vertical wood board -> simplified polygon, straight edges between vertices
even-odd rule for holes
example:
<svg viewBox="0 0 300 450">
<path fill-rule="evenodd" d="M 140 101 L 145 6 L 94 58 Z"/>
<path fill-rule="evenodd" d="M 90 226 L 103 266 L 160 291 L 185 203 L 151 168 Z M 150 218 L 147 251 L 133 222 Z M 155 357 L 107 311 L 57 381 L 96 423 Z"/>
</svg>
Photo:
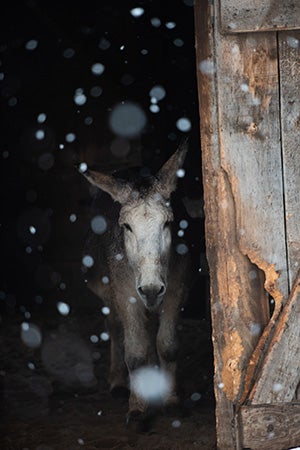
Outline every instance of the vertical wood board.
<svg viewBox="0 0 300 450">
<path fill-rule="evenodd" d="M 221 22 L 223 31 L 232 32 L 267 31 L 285 29 L 291 29 L 300 28 L 300 4 L 299 0 L 286 0 L 282 1 L 274 0 L 253 0 L 250 2 L 247 0 L 221 0 Z"/>
<path fill-rule="evenodd" d="M 211 284 L 211 303 L 215 368 L 215 384 L 218 449 L 239 449 L 241 444 L 234 407 L 245 394 L 246 370 L 249 361 L 255 368 L 260 353 L 266 350 L 266 343 L 289 292 L 288 275 L 288 266 L 291 262 L 291 250 L 288 255 L 284 236 L 289 233 L 285 219 L 284 188 L 282 170 L 284 154 L 281 149 L 281 131 L 280 106 L 283 100 L 280 94 L 278 70 L 278 49 L 276 33 L 232 34 L 221 34 L 219 27 L 219 0 L 212 4 L 205 0 L 196 0 L 195 17 L 198 82 L 206 223 L 207 254 L 210 268 Z M 269 324 L 267 301 L 263 285 L 275 301 L 275 312 Z M 281 342 L 286 349 L 288 339 Z M 256 356 L 250 357 L 257 348 Z M 284 446 L 289 441 L 283 438 Z M 293 182 L 289 179 L 293 193 Z M 262 331 L 268 322 L 261 339 Z"/>
<path fill-rule="evenodd" d="M 276 35 L 272 33 L 258 33 L 249 35 L 237 35 L 217 36 L 217 67 L 221 162 L 222 166 L 228 177 L 234 199 L 236 214 L 236 232 L 241 252 L 245 255 L 264 272 L 266 279 L 265 287 L 278 306 L 288 293 L 287 272 L 287 260 L 285 244 L 285 226 L 282 179 L 282 158 L 281 154 L 279 97 Z M 221 204 L 220 207 L 226 208 L 226 204 Z M 250 278 L 256 275 L 249 273 Z"/>
<path fill-rule="evenodd" d="M 212 73 L 205 73 L 200 67 L 214 67 L 214 62 L 213 7 L 208 0 L 196 0 L 195 9 L 195 36 L 199 101 L 200 123 L 204 193 L 204 200 L 207 256 L 210 268 L 212 315 L 212 337 L 214 345 L 215 372 L 216 420 L 218 448 L 232 450 L 236 449 L 235 429 L 232 425 L 234 418 L 233 404 L 226 396 L 222 389 L 216 388 L 219 381 L 220 366 L 221 362 L 218 341 L 222 334 L 218 312 L 213 305 L 219 304 L 219 287 L 217 283 L 217 249 L 218 217 L 219 201 L 217 196 L 218 182 L 218 176 L 220 169 L 220 160 L 218 140 L 218 128 L 217 101 L 215 77 Z"/>
<path fill-rule="evenodd" d="M 286 237 L 288 256 L 290 284 L 291 285 L 297 274 L 300 262 L 300 31 L 295 32 L 279 32 L 279 55 L 281 107 L 282 151 L 283 155 L 283 167 L 285 200 L 286 226 Z"/>
</svg>

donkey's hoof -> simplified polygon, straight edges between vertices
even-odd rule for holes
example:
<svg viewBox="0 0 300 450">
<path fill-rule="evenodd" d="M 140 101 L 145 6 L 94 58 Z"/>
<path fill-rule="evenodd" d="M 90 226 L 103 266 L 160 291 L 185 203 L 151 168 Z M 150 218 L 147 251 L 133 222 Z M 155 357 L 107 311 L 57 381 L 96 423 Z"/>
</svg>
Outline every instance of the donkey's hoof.
<svg viewBox="0 0 300 450">
<path fill-rule="evenodd" d="M 136 430 L 136 431 L 140 432 L 147 433 L 149 432 L 151 428 L 156 415 L 155 411 L 151 409 L 147 409 L 147 410 L 143 412 L 138 410 L 129 411 L 126 417 L 126 423 L 127 427 L 131 426 L 131 425 L 135 426 Z"/>
<path fill-rule="evenodd" d="M 128 399 L 129 397 L 129 393 L 130 393 L 129 389 L 124 386 L 114 386 L 110 391 L 111 394 L 113 398 L 124 399 Z"/>
</svg>

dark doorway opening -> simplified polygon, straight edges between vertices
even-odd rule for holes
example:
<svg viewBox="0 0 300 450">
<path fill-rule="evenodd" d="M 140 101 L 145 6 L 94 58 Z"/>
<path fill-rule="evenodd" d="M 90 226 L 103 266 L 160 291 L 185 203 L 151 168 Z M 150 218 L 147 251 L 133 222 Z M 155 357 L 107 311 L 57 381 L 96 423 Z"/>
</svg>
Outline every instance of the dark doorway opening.
<svg viewBox="0 0 300 450">
<path fill-rule="evenodd" d="M 1 243 L 3 265 L 1 291 L 4 359 L 1 373 L 3 389 L 3 417 L 14 419 L 2 434 L 4 448 L 30 447 L 37 448 L 78 448 L 84 444 L 90 448 L 128 448 L 142 445 L 148 448 L 167 448 L 167 441 L 184 445 L 196 442 L 200 448 L 213 448 L 213 432 L 212 355 L 210 339 L 209 298 L 209 279 L 205 253 L 204 222 L 195 55 L 193 0 L 162 1 L 84 2 L 33 1 L 7 2 L 1 16 L 1 51 L 2 143 L 3 221 Z M 155 172 L 187 136 L 190 148 L 185 165 L 185 175 L 179 182 L 175 203 L 178 214 L 178 231 L 184 234 L 193 259 L 194 281 L 189 301 L 182 311 L 179 333 L 182 342 L 178 375 L 184 403 L 191 419 L 174 416 L 165 419 L 154 439 L 144 441 L 122 429 L 125 404 L 120 406 L 107 396 L 108 345 L 99 338 L 105 327 L 99 300 L 87 290 L 81 272 L 81 262 L 85 236 L 91 220 L 93 191 L 74 168 L 74 162 L 83 161 L 92 167 L 112 172 L 140 166 L 146 171 Z M 125 106 L 136 117 L 134 131 L 127 135 L 115 129 L 112 117 L 117 108 Z M 49 416 L 53 428 L 62 417 L 73 431 L 59 447 L 59 439 L 43 438 Z M 84 410 L 91 421 L 87 423 L 94 441 L 73 430 Z M 211 430 L 210 436 L 196 430 L 199 420 Z M 94 427 L 101 427 L 100 416 L 105 437 L 95 436 Z M 187 227 L 180 227 L 181 220 L 187 221 Z M 17 422 L 21 432 L 16 434 Z M 37 417 L 42 418 L 36 428 Z M 77 418 L 73 421 L 72 410 Z"/>
</svg>

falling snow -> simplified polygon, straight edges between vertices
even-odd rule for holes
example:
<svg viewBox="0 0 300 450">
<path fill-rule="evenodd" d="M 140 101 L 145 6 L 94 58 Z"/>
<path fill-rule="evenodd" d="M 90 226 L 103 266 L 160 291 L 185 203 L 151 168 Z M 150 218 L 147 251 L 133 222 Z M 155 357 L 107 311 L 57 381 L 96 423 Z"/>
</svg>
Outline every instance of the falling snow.
<svg viewBox="0 0 300 450">
<path fill-rule="evenodd" d="M 177 177 L 179 178 L 183 178 L 185 175 L 185 170 L 183 169 L 178 169 L 176 173 Z"/>
<path fill-rule="evenodd" d="M 135 152 L 140 153 L 140 144 L 149 131 L 153 133 L 157 131 L 153 124 L 172 114 L 172 122 L 165 135 L 174 148 L 181 137 L 179 131 L 185 133 L 191 130 L 193 117 L 190 102 L 185 109 L 174 97 L 166 77 L 149 73 L 141 96 L 137 89 L 141 78 L 133 63 L 135 59 L 148 66 L 156 53 L 151 41 L 162 33 L 168 40 L 174 56 L 174 68 L 180 63 L 182 71 L 184 64 L 175 55 L 179 55 L 186 39 L 179 19 L 152 17 L 156 12 L 148 4 L 146 12 L 141 6 L 127 10 L 127 20 L 136 27 L 143 25 L 151 29 L 152 37 L 148 43 L 142 33 L 136 35 L 137 44 L 133 58 L 131 53 L 133 45 L 128 36 L 121 37 L 101 27 L 103 36 L 95 34 L 94 26 L 78 22 L 78 31 L 85 33 L 91 43 L 88 63 L 81 65 L 82 48 L 76 44 L 76 49 L 67 46 L 72 42 L 62 33 L 58 39 L 52 37 L 59 66 L 51 66 L 52 48 L 45 56 L 46 68 L 51 67 L 51 90 L 55 95 L 46 103 L 46 93 L 38 86 L 39 101 L 32 101 L 30 113 L 33 124 L 30 138 L 34 145 L 27 145 L 25 137 L 22 150 L 26 167 L 32 161 L 40 179 L 46 180 L 48 175 L 54 182 L 48 196 L 47 185 L 40 187 L 33 176 L 32 183 L 33 189 L 27 190 L 27 185 L 22 194 L 28 208 L 30 202 L 41 204 L 46 196 L 47 207 L 52 207 L 51 238 L 58 232 L 67 237 L 60 250 L 62 255 L 71 261 L 77 234 L 86 216 L 76 198 L 70 202 L 68 189 L 61 189 L 62 185 L 56 182 L 56 176 L 66 168 L 67 175 L 72 173 L 75 158 L 78 154 L 91 165 L 101 165 L 103 148 L 103 159 L 108 171 L 115 169 L 104 159 L 111 154 L 121 168 L 128 164 L 135 164 Z M 97 348 L 90 344 L 99 344 L 99 348 L 109 348 L 100 339 L 105 342 L 111 339 L 106 331 L 97 336 L 101 329 L 90 327 L 84 338 L 86 346 L 77 354 L 77 343 L 75 334 L 68 340 L 64 340 L 61 333 L 75 318 L 75 310 L 65 301 L 51 300 L 58 295 L 71 299 L 72 281 L 68 279 L 68 283 L 60 282 L 62 276 L 52 270 L 44 273 L 39 267 L 32 274 L 43 297 L 33 292 L 30 301 L 34 303 L 33 309 L 27 312 L 28 304 L 20 310 L 24 321 L 21 325 L 21 343 L 28 347 L 29 356 L 23 362 L 23 367 L 31 377 L 39 373 L 40 367 L 37 357 L 38 353 L 43 353 L 43 369 L 62 384 L 79 380 L 83 386 L 89 386 L 93 379 L 93 372 L 84 359 L 89 353 L 92 363 L 102 357 L 99 352 L 88 353 L 88 348 Z M 43 265 L 51 249 L 52 242 L 43 249 L 40 239 L 46 244 L 47 229 L 31 217 L 24 228 L 28 242 L 24 240 L 18 257 L 28 263 L 28 274 L 34 266 Z M 161 369 L 149 367 L 145 372 L 136 372 L 131 381 L 140 396 L 150 401 L 156 402 L 167 396 L 171 389 L 170 380 Z M 24 39 L 13 42 L 10 47 L 19 45 L 22 52 L 28 60 L 35 58 L 38 66 L 43 64 L 42 53 L 47 46 L 45 38 L 27 40 L 31 35 L 35 35 L 34 30 Z M 3 96 L 8 106 L 17 108 L 9 109 L 9 114 L 21 114 L 25 105 L 23 92 L 25 83 Z M 55 328 L 51 322 L 51 331 L 28 322 L 36 319 L 35 310 L 40 310 L 52 306 L 55 319 L 63 326 Z M 106 232 L 110 222 L 101 214 L 91 218 L 90 226 L 94 234 L 100 235 Z M 83 134 L 93 133 L 97 129 L 98 160 L 93 154 L 93 149 L 83 150 L 85 144 Z M 124 293 L 124 300 L 128 310 L 137 310 L 142 302 Z M 87 436 L 79 430 L 73 438 L 71 446 L 88 445 Z M 61 212 L 51 197 L 52 188 L 56 196 L 65 198 L 67 207 Z M 11 294 L 3 292 L 3 300 L 8 307 L 18 307 L 19 303 Z M 9 158 L 8 164 L 16 157 L 15 148 L 12 144 L 9 151 L 2 151 L 2 158 Z M 164 157 L 164 150 L 156 140 L 154 154 L 158 161 Z M 82 264 L 89 269 L 95 262 L 92 255 L 83 255 Z M 180 220 L 178 236 L 183 237 L 189 224 L 186 220 Z M 126 256 L 118 252 L 114 257 L 120 267 L 127 262 Z M 179 244 L 175 250 L 183 256 L 188 250 L 187 244 Z M 174 429 L 182 427 L 181 420 L 167 421 L 168 425 Z M 110 97 L 110 80 L 114 80 L 117 86 L 114 97 Z M 124 65 L 126 72 L 114 73 L 114 66 Z M 195 391 L 188 400 L 198 401 L 201 395 Z M 103 306 L 100 312 L 105 316 L 110 315 L 110 308 Z M 5 72 L 0 74 L 0 80 L 10 80 L 10 74 Z M 78 168 L 83 174 L 88 168 L 84 161 Z M 185 169 L 179 169 L 176 175 L 180 178 L 185 177 Z M 109 277 L 99 275 L 103 284 L 110 283 Z M 100 416 L 108 411 L 94 409 L 93 414 Z M 58 228 L 62 222 L 67 223 L 67 232 Z M 64 86 L 64 74 L 69 74 L 69 84 Z M 181 0 L 187 6 L 193 6 L 193 0 Z M 71 244 L 72 249 L 69 256 L 66 252 L 66 244 Z M 80 186 L 72 184 L 75 197 Z M 57 165 L 57 169 L 47 174 L 40 171 L 46 171 Z M 60 87 L 67 97 L 61 101 Z M 64 404 L 61 400 L 59 412 L 63 414 Z M 71 111 L 66 114 L 65 103 Z M 51 216 L 46 211 L 47 221 Z M 179 115 L 190 115 L 191 119 Z M 55 79 L 57 73 L 62 78 Z M 77 392 L 73 398 L 79 399 Z M 40 347 L 38 352 L 31 351 Z M 93 37 L 95 50 L 93 55 Z M 147 158 L 151 159 L 150 150 Z M 158 83 L 166 83 L 165 87 Z M 96 408 L 103 407 L 100 403 Z M 28 66 L 28 81 L 30 71 Z"/>
<path fill-rule="evenodd" d="M 36 325 L 27 322 L 23 322 L 21 325 L 21 338 L 24 344 L 29 347 L 32 348 L 36 348 L 40 346 L 42 341 L 42 336 L 40 328 Z"/>
<path fill-rule="evenodd" d="M 82 162 L 83 163 L 80 163 L 79 167 L 79 171 L 83 173 L 87 171 L 88 168 L 86 163 Z"/>
<path fill-rule="evenodd" d="M 250 327 L 250 332 L 252 336 L 259 336 L 261 333 L 261 325 L 256 323 L 251 323 L 249 329 Z"/>
<path fill-rule="evenodd" d="M 67 316 L 70 312 L 70 307 L 67 303 L 63 302 L 58 302 L 57 304 L 57 308 L 60 314 L 64 316 Z"/>
<path fill-rule="evenodd" d="M 29 40 L 25 45 L 25 47 L 26 49 L 32 51 L 30 50 L 35 50 L 38 46 L 38 41 L 33 39 L 31 40 Z"/>
<path fill-rule="evenodd" d="M 158 113 L 160 111 L 160 107 L 159 106 L 155 104 L 151 104 L 149 108 L 152 113 Z"/>
<path fill-rule="evenodd" d="M 101 63 L 96 63 L 92 65 L 91 70 L 94 75 L 99 76 L 103 74 L 105 70 L 105 66 Z"/>
<path fill-rule="evenodd" d="M 161 402 L 162 400 L 170 395 L 172 389 L 170 377 L 166 372 L 161 369 L 154 367 L 145 367 L 135 370 L 131 375 L 130 384 L 131 388 L 137 396 L 142 398 L 146 400 L 151 403 Z"/>
<path fill-rule="evenodd" d="M 183 230 L 188 228 L 188 221 L 186 220 L 181 220 L 179 223 L 180 228 L 183 229 Z"/>
<path fill-rule="evenodd" d="M 75 54 L 75 50 L 72 48 L 68 48 L 64 50 L 63 53 L 63 58 L 64 56 L 67 60 L 68 59 L 72 58 Z"/>
<path fill-rule="evenodd" d="M 95 98 L 96 98 L 100 97 L 103 91 L 103 89 L 99 86 L 93 86 L 90 90 L 90 95 Z"/>
<path fill-rule="evenodd" d="M 172 423 L 172 427 L 175 428 L 179 428 L 181 425 L 181 421 L 179 420 L 174 420 Z"/>
<path fill-rule="evenodd" d="M 45 138 L 45 134 L 44 130 L 37 130 L 35 134 L 37 140 L 43 140 Z"/>
<path fill-rule="evenodd" d="M 282 384 L 280 383 L 274 383 L 272 389 L 273 392 L 276 393 L 280 392 L 283 388 Z"/>
<path fill-rule="evenodd" d="M 110 313 L 110 308 L 108 307 L 102 307 L 102 309 L 101 310 L 104 315 L 109 315 Z"/>
<path fill-rule="evenodd" d="M 107 222 L 104 216 L 100 215 L 96 215 L 98 216 L 93 217 L 91 221 L 91 228 L 94 233 L 97 234 L 101 235 L 102 234 L 107 230 Z"/>
<path fill-rule="evenodd" d="M 132 16 L 136 18 L 141 17 L 144 13 L 145 12 L 143 8 L 139 7 L 138 7 L 131 9 L 130 12 Z"/>
<path fill-rule="evenodd" d="M 187 132 L 190 131 L 191 127 L 191 122 L 188 118 L 184 117 L 182 117 L 176 121 L 176 126 L 179 130 L 183 132 Z"/>
<path fill-rule="evenodd" d="M 161 26 L 161 20 L 159 18 L 155 17 L 151 19 L 151 23 L 153 27 L 158 28 Z"/>
<path fill-rule="evenodd" d="M 181 255 L 184 255 L 188 253 L 188 248 L 186 244 L 181 243 L 176 246 L 176 252 Z"/>
<path fill-rule="evenodd" d="M 101 38 L 100 43 L 99 41 L 98 47 L 102 50 L 106 50 L 110 48 L 111 44 L 109 40 L 105 38 Z"/>
<path fill-rule="evenodd" d="M 203 74 L 208 75 L 213 75 L 216 71 L 216 69 L 213 61 L 208 59 L 200 62 L 199 67 L 200 70 Z"/>
<path fill-rule="evenodd" d="M 109 339 L 109 333 L 106 332 L 102 332 L 100 335 L 101 340 L 104 341 L 108 341 Z"/>
<path fill-rule="evenodd" d="M 170 30 L 175 28 L 176 27 L 176 23 L 171 21 L 169 22 L 168 22 L 165 24 L 166 28 L 170 29 Z"/>
<path fill-rule="evenodd" d="M 82 262 L 85 267 L 89 268 L 93 266 L 94 265 L 94 261 L 93 257 L 89 255 L 85 255 L 82 259 Z"/>
<path fill-rule="evenodd" d="M 145 126 L 147 121 L 146 116 L 142 108 L 138 104 L 130 102 L 123 102 L 116 105 L 113 109 L 110 115 L 109 120 L 109 124 L 112 131 L 118 136 L 129 138 L 133 138 L 139 136 L 142 132 Z"/>
<path fill-rule="evenodd" d="M 85 104 L 87 100 L 87 98 L 85 94 L 84 94 L 82 89 L 77 89 L 73 98 L 76 105 L 81 106 Z"/>
<path fill-rule="evenodd" d="M 37 231 L 35 227 L 34 226 L 30 226 L 29 229 L 30 233 L 32 234 L 36 234 L 36 230 Z"/>
<path fill-rule="evenodd" d="M 175 38 L 173 42 L 176 47 L 182 47 L 184 45 L 184 41 L 182 39 L 178 38 Z"/>
<path fill-rule="evenodd" d="M 199 401 L 201 398 L 201 394 L 197 392 L 193 393 L 191 396 L 191 400 L 195 402 Z"/>
<path fill-rule="evenodd" d="M 286 40 L 289 47 L 290 46 L 292 48 L 297 49 L 299 46 L 299 41 L 298 39 L 291 36 L 288 36 Z"/>
<path fill-rule="evenodd" d="M 158 101 L 162 100 L 166 95 L 166 92 L 163 86 L 159 85 L 154 85 L 156 86 L 152 87 L 149 93 L 149 95 L 151 98 L 155 98 Z"/>
<path fill-rule="evenodd" d="M 12 106 L 10 107 L 16 106 L 18 101 L 16 97 L 11 97 L 8 101 L 8 106 Z"/>
<path fill-rule="evenodd" d="M 71 143 L 75 141 L 76 137 L 77 136 L 73 133 L 69 133 L 67 134 L 66 134 L 65 138 L 66 142 Z"/>
<path fill-rule="evenodd" d="M 40 113 L 37 118 L 37 122 L 40 123 L 44 123 L 46 121 L 47 117 L 45 113 Z"/>
</svg>

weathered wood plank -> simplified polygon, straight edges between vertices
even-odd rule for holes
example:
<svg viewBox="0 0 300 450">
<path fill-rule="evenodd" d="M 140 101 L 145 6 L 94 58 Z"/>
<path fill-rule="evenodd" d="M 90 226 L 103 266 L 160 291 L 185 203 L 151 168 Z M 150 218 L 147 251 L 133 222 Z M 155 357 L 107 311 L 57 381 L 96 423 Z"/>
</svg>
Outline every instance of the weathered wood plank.
<svg viewBox="0 0 300 450">
<path fill-rule="evenodd" d="M 264 272 L 266 279 L 265 288 L 274 299 L 279 309 L 282 299 L 287 297 L 288 292 L 287 273 L 287 261 L 285 245 L 285 237 L 281 150 L 280 139 L 280 120 L 276 33 L 257 33 L 249 35 L 228 35 L 217 39 L 218 68 L 217 68 L 220 127 L 221 163 L 230 183 L 236 211 L 236 233 L 241 252 L 245 255 Z"/>
<path fill-rule="evenodd" d="M 220 171 L 220 160 L 218 140 L 218 120 L 216 86 L 214 74 L 214 47 L 213 20 L 214 12 L 212 4 L 207 0 L 196 0 L 195 7 L 195 32 L 197 67 L 197 76 L 199 97 L 200 123 L 204 193 L 207 255 L 210 268 L 213 339 L 214 344 L 215 372 L 216 419 L 218 448 L 225 450 L 233 450 L 237 448 L 236 443 L 235 430 L 232 424 L 235 418 L 232 401 L 227 398 L 223 390 L 217 387 L 220 382 L 220 372 L 222 368 L 222 361 L 220 357 L 220 350 L 219 341 L 222 337 L 222 319 L 218 308 L 220 291 L 217 280 L 218 246 L 218 234 L 220 226 L 218 213 L 219 209 L 218 186 L 218 179 Z M 212 70 L 199 70 L 203 66 Z"/>
<path fill-rule="evenodd" d="M 294 284 L 293 288 L 280 316 L 273 336 L 260 373 L 252 391 L 249 397 L 251 404 L 286 402 L 292 401 L 295 395 L 296 389 L 300 381 L 300 270 Z"/>
<path fill-rule="evenodd" d="M 201 138 L 202 145 L 207 254 L 210 268 L 211 284 L 211 303 L 215 368 L 215 389 L 218 445 L 222 450 L 240 448 L 238 427 L 232 406 L 241 401 L 249 389 L 255 368 L 288 294 L 288 283 L 283 192 L 278 65 L 278 53 L 276 33 L 262 33 L 233 35 L 221 33 L 218 27 L 219 1 L 209 5 L 206 0 L 197 0 L 195 7 L 198 87 L 199 91 Z M 266 291 L 275 299 L 275 309 L 272 319 L 269 323 Z M 249 362 L 252 368 L 245 374 Z"/>
<path fill-rule="evenodd" d="M 289 267 L 290 285 L 295 278 L 299 268 L 300 258 L 300 151 L 299 147 L 300 135 L 300 31 L 296 32 L 283 32 L 279 33 L 279 62 L 280 78 L 281 110 L 282 145 L 283 159 L 283 168 L 285 199 L 286 225 L 286 235 Z"/>
<path fill-rule="evenodd" d="M 242 431 L 242 447 L 253 450 L 281 450 L 299 446 L 300 440 L 300 402 L 295 403 L 287 403 L 271 405 L 247 406 L 243 406 L 239 412 L 240 418 L 240 424 Z"/>
<path fill-rule="evenodd" d="M 284 224 L 279 123 L 277 60 L 276 36 L 272 34 L 269 40 L 263 35 L 233 37 L 223 36 L 217 28 L 213 28 L 210 16 L 215 16 L 215 23 L 218 23 L 218 1 L 211 12 L 208 3 L 200 1 L 196 2 L 196 28 L 197 60 L 205 208 L 207 254 L 210 268 L 211 284 L 211 303 L 215 368 L 215 390 L 218 445 L 222 450 L 238 448 L 235 417 L 233 411 L 233 405 L 238 402 L 244 388 L 244 380 L 246 368 L 261 333 L 269 319 L 268 303 L 264 285 L 266 277 L 266 288 L 276 300 L 276 309 L 280 309 L 282 300 L 287 293 L 286 272 L 286 260 L 277 256 L 285 252 L 284 235 Z"/>
<path fill-rule="evenodd" d="M 223 31 L 232 32 L 267 31 L 285 29 L 295 29 L 300 28 L 300 4 L 299 0 L 287 0 L 283 1 L 273 0 L 253 0 L 250 2 L 247 0 L 221 0 L 221 21 Z"/>
</svg>

